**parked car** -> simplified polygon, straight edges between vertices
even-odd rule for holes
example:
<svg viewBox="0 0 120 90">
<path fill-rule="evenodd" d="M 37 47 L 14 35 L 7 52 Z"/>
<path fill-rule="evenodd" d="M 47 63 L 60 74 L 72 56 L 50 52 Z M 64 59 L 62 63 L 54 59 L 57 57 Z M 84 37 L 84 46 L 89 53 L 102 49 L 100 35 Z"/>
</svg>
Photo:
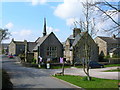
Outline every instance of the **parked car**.
<svg viewBox="0 0 120 90">
<path fill-rule="evenodd" d="M 104 68 L 104 65 L 102 64 L 97 63 L 99 62 L 94 61 L 90 61 L 89 66 L 91 68 Z"/>
<path fill-rule="evenodd" d="M 10 59 L 13 58 L 13 55 L 8 55 L 8 59 L 9 57 Z"/>
</svg>

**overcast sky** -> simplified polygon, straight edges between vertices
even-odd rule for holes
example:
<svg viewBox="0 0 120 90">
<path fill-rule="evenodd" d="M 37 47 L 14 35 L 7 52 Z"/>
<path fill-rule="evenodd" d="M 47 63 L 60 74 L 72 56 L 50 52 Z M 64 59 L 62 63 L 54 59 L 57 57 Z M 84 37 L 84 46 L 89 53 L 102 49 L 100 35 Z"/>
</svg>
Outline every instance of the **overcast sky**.
<svg viewBox="0 0 120 90">
<path fill-rule="evenodd" d="M 46 0 L 18 0 L 18 2 L 15 1 L 17 0 L 2 0 L 5 2 L 0 2 L 0 11 L 2 14 L 2 16 L 0 16 L 0 27 L 3 28 L 8 28 L 12 36 L 11 36 L 9 40 L 5 40 L 4 42 L 10 42 L 13 37 L 16 40 L 22 40 L 35 41 L 38 37 L 42 37 L 43 29 L 43 23 L 44 17 L 46 17 L 47 23 L 47 31 L 48 35 L 51 31 L 53 31 L 60 41 L 63 42 L 67 39 L 68 36 L 72 34 L 73 21 L 76 19 L 82 18 L 82 10 L 83 12 L 82 4 L 78 1 L 82 1 L 80 0 L 49 0 L 49 2 Z M 108 24 L 109 26 L 111 22 L 109 20 L 109 24 L 101 23 L 98 22 L 98 28 L 105 27 L 105 26 L 109 27 Z M 97 35 L 100 36 L 106 36 L 109 34 L 104 33 L 104 35 L 102 31 L 99 31 Z M 116 18 L 117 20 L 117 17 Z"/>
</svg>

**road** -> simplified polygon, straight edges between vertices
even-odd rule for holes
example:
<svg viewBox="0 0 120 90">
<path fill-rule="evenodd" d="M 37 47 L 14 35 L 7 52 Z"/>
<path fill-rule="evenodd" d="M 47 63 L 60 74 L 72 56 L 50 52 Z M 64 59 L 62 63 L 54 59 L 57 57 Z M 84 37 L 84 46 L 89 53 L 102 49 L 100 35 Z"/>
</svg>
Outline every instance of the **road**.
<svg viewBox="0 0 120 90">
<path fill-rule="evenodd" d="M 8 59 L 8 58 L 4 56 L 2 61 L 2 65 L 3 69 L 5 69 L 9 74 L 11 78 L 11 80 L 14 86 L 14 88 L 79 88 L 68 83 L 61 81 L 57 79 L 54 79 L 54 78 L 50 76 L 54 74 L 54 73 L 61 72 L 61 69 L 40 69 L 24 67 L 17 61 L 19 60 L 13 59 Z M 118 80 L 119 79 L 120 81 L 120 78 L 118 78 L 118 72 L 103 72 L 103 71 L 112 69 L 116 69 L 118 67 L 108 67 L 108 68 L 92 69 L 90 69 L 90 76 L 99 78 L 110 79 L 114 79 Z M 76 75 L 85 76 L 85 74 L 82 69 L 83 68 L 66 68 L 65 70 L 65 74 L 72 75 Z"/>
<path fill-rule="evenodd" d="M 6 70 L 10 76 L 11 77 L 11 81 L 13 84 L 15 89 L 16 88 L 76 88 L 76 86 L 74 86 L 66 82 L 61 81 L 57 79 L 55 79 L 52 77 L 50 76 L 54 73 L 53 70 L 44 69 L 40 69 L 32 68 L 24 67 L 20 64 L 19 63 L 16 59 L 8 59 L 7 57 L 3 56 L 2 61 L 2 68 Z"/>
</svg>

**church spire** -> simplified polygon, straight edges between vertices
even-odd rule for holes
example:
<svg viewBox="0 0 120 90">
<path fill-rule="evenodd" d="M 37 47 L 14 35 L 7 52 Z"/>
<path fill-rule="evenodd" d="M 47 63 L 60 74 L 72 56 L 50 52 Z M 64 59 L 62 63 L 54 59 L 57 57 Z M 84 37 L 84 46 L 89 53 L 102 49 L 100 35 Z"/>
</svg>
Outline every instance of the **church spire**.
<svg viewBox="0 0 120 90">
<path fill-rule="evenodd" d="M 46 18 L 44 18 L 44 25 L 43 36 L 46 36 L 47 32 L 46 31 Z"/>
</svg>

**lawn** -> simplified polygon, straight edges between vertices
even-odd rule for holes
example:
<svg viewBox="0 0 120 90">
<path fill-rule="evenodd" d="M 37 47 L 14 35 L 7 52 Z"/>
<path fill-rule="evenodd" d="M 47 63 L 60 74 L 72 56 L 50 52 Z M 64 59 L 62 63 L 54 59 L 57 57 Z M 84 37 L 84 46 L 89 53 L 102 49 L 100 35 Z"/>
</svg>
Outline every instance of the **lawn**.
<svg viewBox="0 0 120 90">
<path fill-rule="evenodd" d="M 104 65 L 104 67 L 116 67 L 120 66 L 120 64 L 111 64 L 107 65 Z M 77 68 L 82 68 L 84 66 L 80 65 L 78 66 L 74 66 Z"/>
<path fill-rule="evenodd" d="M 120 66 L 120 64 L 112 64 L 108 65 L 103 65 L 106 67 L 113 67 L 118 66 L 116 67 Z"/>
<path fill-rule="evenodd" d="M 62 66 L 51 66 L 51 69 L 62 69 Z M 64 68 L 70 68 L 72 66 L 64 66 Z"/>
<path fill-rule="evenodd" d="M 77 76 L 69 75 L 66 75 L 62 76 L 53 76 L 55 77 L 63 80 L 78 86 L 84 88 L 118 88 L 118 80 L 114 80 L 104 79 L 96 78 L 92 77 L 92 81 L 87 81 L 86 82 L 85 77 Z"/>
</svg>

